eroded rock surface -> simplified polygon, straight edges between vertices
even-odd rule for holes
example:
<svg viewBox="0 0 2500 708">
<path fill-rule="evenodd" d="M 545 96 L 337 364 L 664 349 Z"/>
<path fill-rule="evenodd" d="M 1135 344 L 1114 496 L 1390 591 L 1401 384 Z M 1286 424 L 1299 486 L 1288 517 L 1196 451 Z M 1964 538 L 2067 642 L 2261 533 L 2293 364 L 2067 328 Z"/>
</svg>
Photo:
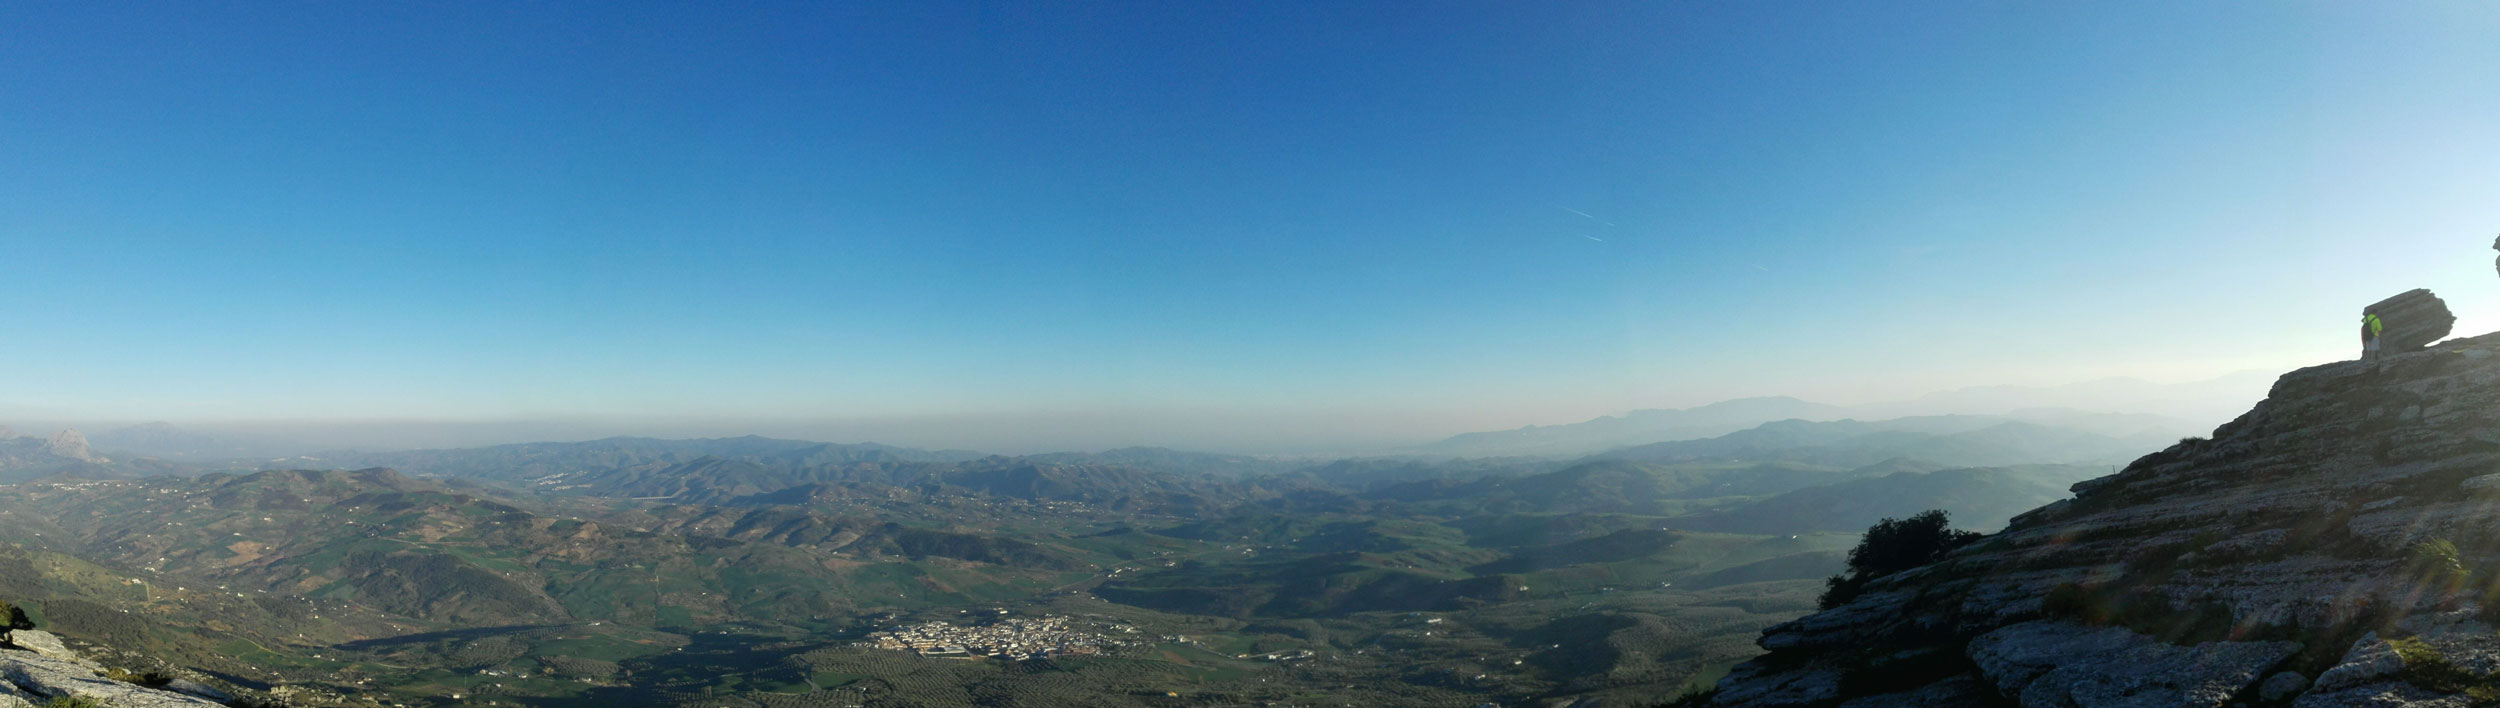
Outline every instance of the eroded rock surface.
<svg viewBox="0 0 2500 708">
<path fill-rule="evenodd" d="M 58 637 L 47 632 L 29 629 L 20 629 L 7 632 L 5 638 L 8 644 L 16 648 L 44 656 L 58 658 L 75 659 L 79 656 L 64 645 Z"/>
<path fill-rule="evenodd" d="M 2485 335 L 2377 358 L 2310 367 L 2281 376 L 2265 401 L 2205 439 L 2187 439 L 2106 477 L 2075 484 L 2076 497 L 2017 517 L 2005 530 L 1926 567 L 1878 579 L 1847 605 L 1771 627 L 1758 642 L 1770 653 L 1740 667 L 1721 682 L 1716 705 L 1912 705 L 1911 694 L 1952 701 L 1976 683 L 1986 704 L 2029 706 L 2291 706 L 2468 705 L 2467 691 L 2500 690 L 2500 610 L 2500 552 L 2500 335 Z M 1884 657 L 1921 652 L 1968 659 L 1883 667 Z M 2433 552 L 2442 542 L 2455 548 L 2453 563 Z"/>
<path fill-rule="evenodd" d="M 1967 645 L 1970 658 L 2003 696 L 2017 697 L 2025 706 L 2075 706 L 2081 708 L 2223 706 L 2256 682 L 2263 673 L 2300 649 L 2296 642 L 2214 642 L 2179 647 L 2124 628 L 2088 626 L 2065 621 L 2037 621 L 2010 625 L 1974 639 Z"/>
<path fill-rule="evenodd" d="M 0 684 L 40 705 L 58 697 L 68 696 L 88 699 L 112 708 L 212 708 L 223 704 L 173 692 L 153 689 L 103 678 L 97 675 L 100 667 L 92 663 L 73 659 L 49 657 L 23 651 L 0 650 Z M 9 706 L 7 692 L 0 692 L 0 708 Z"/>
<path fill-rule="evenodd" d="M 2384 329 L 2381 335 L 2382 353 L 2398 353 L 2418 350 L 2447 335 L 2456 319 L 2441 299 L 2426 289 L 2414 289 L 2385 299 L 2364 308 L 2364 313 L 2381 317 Z"/>
</svg>

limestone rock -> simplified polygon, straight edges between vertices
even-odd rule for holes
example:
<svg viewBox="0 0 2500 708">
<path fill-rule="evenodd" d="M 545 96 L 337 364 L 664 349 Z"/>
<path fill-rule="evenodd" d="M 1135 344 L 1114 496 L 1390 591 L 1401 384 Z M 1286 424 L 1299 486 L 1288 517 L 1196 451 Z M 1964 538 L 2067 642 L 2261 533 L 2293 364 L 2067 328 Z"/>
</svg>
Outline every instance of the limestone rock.
<svg viewBox="0 0 2500 708">
<path fill-rule="evenodd" d="M 1989 708 L 2000 703 L 1988 685 L 1975 675 L 1961 674 L 1910 691 L 1859 698 L 1842 703 L 1838 708 Z"/>
<path fill-rule="evenodd" d="M 1823 705 L 1839 698 L 1842 672 L 1837 666 L 1821 665 L 1776 669 L 1753 662 L 1739 666 L 1717 684 L 1719 692 L 1714 698 L 1714 704 L 1729 706 L 1761 706 L 1767 708 Z"/>
<path fill-rule="evenodd" d="M 1972 640 L 1966 649 L 1980 671 L 2003 696 L 2019 696 L 2030 683 L 2064 663 L 2096 655 L 2114 654 L 2151 642 L 2142 636 L 2121 628 L 2093 629 L 2060 622 L 2032 622 L 2008 626 Z"/>
<path fill-rule="evenodd" d="M 67 696 L 89 699 L 113 708 L 212 708 L 223 704 L 191 696 L 114 681 L 96 676 L 97 665 L 87 662 L 41 656 L 27 652 L 0 650 L 0 682 L 12 685 L 24 694 L 45 699 Z"/>
<path fill-rule="evenodd" d="M 2459 484 L 2459 490 L 2471 496 L 2478 497 L 2500 497 L 2500 473 L 2496 473 L 2468 478 Z"/>
<path fill-rule="evenodd" d="M 2365 307 L 2364 314 L 2379 316 L 2384 327 L 2381 337 L 2381 355 L 2417 351 L 2447 335 L 2456 319 L 2438 297 L 2426 289 L 2413 289 Z"/>
<path fill-rule="evenodd" d="M 80 658 L 76 652 L 66 647 L 58 637 L 48 632 L 30 629 L 20 629 L 9 631 L 7 638 L 10 645 L 42 656 L 67 659 L 76 659 Z"/>
<path fill-rule="evenodd" d="M 2038 621 L 2007 626 L 1969 642 L 1970 657 L 2004 697 L 2017 699 L 2025 708 L 2054 706 L 2082 708 L 2222 706 L 2268 670 L 2299 650 L 2293 642 L 2211 642 L 2190 647 L 2176 646 L 2118 627 L 2095 628 L 2061 621 Z"/>
<path fill-rule="evenodd" d="M 2292 708 L 2472 708 L 2475 704 L 2469 697 L 2461 695 L 2447 695 L 2401 682 L 2395 682 L 2339 691 L 2323 692 L 2314 689 L 2293 701 Z"/>
<path fill-rule="evenodd" d="M 2306 676 L 2294 671 L 2283 671 L 2273 675 L 2260 684 L 2258 691 L 2259 700 L 2269 703 L 2280 703 L 2300 694 L 2308 689 L 2310 682 Z"/>
<path fill-rule="evenodd" d="M 2312 685 L 2311 690 L 2317 692 L 2331 692 L 2390 681 L 2402 671 L 2404 663 L 2388 643 L 2373 632 L 2363 637 L 2333 666 L 2322 672 Z"/>
<path fill-rule="evenodd" d="M 2335 706 L 2395 705 L 2404 700 L 2406 705 L 2446 705 L 2447 698 L 2408 683 L 2402 676 L 2407 664 L 2391 642 L 2373 633 L 2364 636 L 2333 666 L 2321 674 L 2313 686 L 2295 705 L 2305 708 L 2325 708 Z M 2472 675 L 2489 675 L 2500 671 L 2500 637 L 2492 626 L 2474 617 L 2474 609 L 2412 616 L 2396 623 L 2396 629 L 2447 663 Z M 2470 705 L 2465 696 L 2456 696 L 2454 705 Z"/>
<path fill-rule="evenodd" d="M 1740 666 L 1721 682 L 1718 706 L 1787 705 L 1837 706 L 1860 700 L 1901 702 L 1901 696 L 1847 695 L 1839 678 L 1872 669 L 1875 658 L 1924 651 L 1957 652 L 1974 660 L 1985 690 L 2026 706 L 2225 705 L 2234 700 L 2265 706 L 2466 705 L 2470 698 L 2408 683 L 2391 638 L 2415 638 L 2461 670 L 2484 676 L 2500 671 L 2500 630 L 2474 617 L 2484 584 L 2500 578 L 2500 446 L 2500 334 L 2447 340 L 2417 351 L 2392 350 L 2371 361 L 2330 363 L 2286 373 L 2259 404 L 2203 440 L 2187 441 L 2136 460 L 2115 474 L 2077 484 L 2073 498 L 2014 519 L 2005 529 L 1923 568 L 1875 579 L 1853 603 L 1768 628 L 1758 643 L 1769 653 Z M 2436 538 L 2459 547 L 2476 585 L 2459 587 L 2409 566 L 2411 545 Z M 2330 665 L 2284 665 L 2295 640 L 2345 653 Z M 2439 331 L 2391 321 L 2421 342 Z"/>
<path fill-rule="evenodd" d="M 103 462 L 93 453 L 87 440 L 76 429 L 64 429 L 50 438 L 46 445 L 46 451 L 52 455 L 92 462 Z"/>
<path fill-rule="evenodd" d="M 205 684 L 187 679 L 176 678 L 166 683 L 163 689 L 220 702 L 230 700 L 234 697 L 226 692 Z"/>
</svg>

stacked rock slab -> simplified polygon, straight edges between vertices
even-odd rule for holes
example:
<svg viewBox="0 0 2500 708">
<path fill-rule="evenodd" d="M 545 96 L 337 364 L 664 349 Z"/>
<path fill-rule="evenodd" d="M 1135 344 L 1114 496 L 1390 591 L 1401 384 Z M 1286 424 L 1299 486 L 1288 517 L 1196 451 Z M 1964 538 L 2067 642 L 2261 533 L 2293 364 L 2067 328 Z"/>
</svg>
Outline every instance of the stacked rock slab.
<svg viewBox="0 0 2500 708">
<path fill-rule="evenodd" d="M 2364 314 L 2379 316 L 2384 328 L 2381 337 L 2381 354 L 2416 351 L 2448 335 L 2455 319 L 2442 300 L 2427 289 L 2413 289 L 2365 307 Z"/>
<path fill-rule="evenodd" d="M 0 708 L 26 708 L 49 705 L 62 698 L 83 699 L 97 705 L 119 708 L 217 708 L 224 704 L 191 695 L 130 684 L 101 677 L 103 666 L 82 658 L 50 633 L 21 629 L 0 633 L 0 668 Z"/>
<path fill-rule="evenodd" d="M 2500 333 L 2382 357 L 2306 368 L 2282 376 L 2263 402 L 2205 439 L 2192 438 L 2138 460 L 2116 474 L 2075 484 L 2076 497 L 2017 516 L 2006 529 L 1928 566 L 1877 579 L 1846 605 L 1769 628 L 1758 641 L 1769 652 L 1734 669 L 1709 703 L 1720 706 L 1920 706 L 2341 708 L 2346 706 L 2477 705 L 2500 688 L 2500 507 Z M 2454 546 L 2453 564 L 2439 549 Z"/>
</svg>

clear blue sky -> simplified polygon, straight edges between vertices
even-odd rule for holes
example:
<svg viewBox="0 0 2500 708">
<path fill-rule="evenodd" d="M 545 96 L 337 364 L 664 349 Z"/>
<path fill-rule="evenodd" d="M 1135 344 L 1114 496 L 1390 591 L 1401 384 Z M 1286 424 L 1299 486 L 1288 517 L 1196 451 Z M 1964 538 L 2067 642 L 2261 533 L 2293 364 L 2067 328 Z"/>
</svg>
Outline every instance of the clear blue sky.
<svg viewBox="0 0 2500 708">
<path fill-rule="evenodd" d="M 1227 430 L 1385 441 L 1771 393 L 1851 403 L 1974 384 L 2048 384 L 2119 375 L 2181 380 L 2350 357 L 2359 306 L 2413 286 L 2438 288 L 2474 333 L 2500 327 L 2489 245 L 2500 223 L 2500 7 L 2485 3 L 1014 3 L 74 3 L 0 7 L 0 417 L 181 420 L 633 420 L 659 434 L 752 421 L 981 447 L 967 422 L 1065 435 L 1070 447 L 1155 442 L 1223 446 Z"/>
</svg>

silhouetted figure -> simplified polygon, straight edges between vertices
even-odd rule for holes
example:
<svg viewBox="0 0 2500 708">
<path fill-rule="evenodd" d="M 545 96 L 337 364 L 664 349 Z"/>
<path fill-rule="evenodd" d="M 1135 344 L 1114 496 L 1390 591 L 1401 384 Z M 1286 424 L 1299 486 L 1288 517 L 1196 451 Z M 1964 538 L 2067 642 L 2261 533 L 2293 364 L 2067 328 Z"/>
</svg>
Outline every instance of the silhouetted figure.
<svg viewBox="0 0 2500 708">
<path fill-rule="evenodd" d="M 2384 328 L 2383 321 L 2376 315 L 2365 312 L 2362 318 L 2361 336 L 2363 344 L 2362 360 L 2374 359 L 2381 350 L 2380 338 Z M 2500 268 L 2500 263 L 2495 265 Z"/>
</svg>

